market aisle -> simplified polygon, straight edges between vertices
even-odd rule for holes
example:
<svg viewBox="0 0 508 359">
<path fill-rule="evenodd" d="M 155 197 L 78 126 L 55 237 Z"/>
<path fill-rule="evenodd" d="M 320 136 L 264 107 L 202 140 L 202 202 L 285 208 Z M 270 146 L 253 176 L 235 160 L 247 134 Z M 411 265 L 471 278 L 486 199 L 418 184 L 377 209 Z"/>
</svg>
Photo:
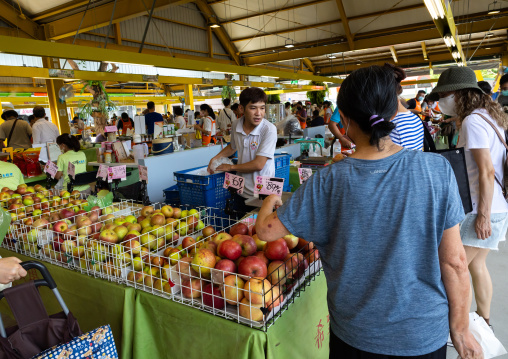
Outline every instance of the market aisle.
<svg viewBox="0 0 508 359">
<path fill-rule="evenodd" d="M 508 306 L 506 305 L 508 296 L 508 281 L 505 274 L 508 273 L 508 242 L 501 242 L 499 251 L 490 253 L 487 262 L 493 282 L 494 292 L 491 311 L 491 322 L 494 328 L 497 337 L 508 350 Z M 447 357 L 453 359 L 457 358 L 457 352 L 453 349 L 448 347 Z M 508 359 L 508 354 L 498 357 L 501 359 Z M 476 309 L 474 301 L 471 310 L 472 311 Z"/>
</svg>

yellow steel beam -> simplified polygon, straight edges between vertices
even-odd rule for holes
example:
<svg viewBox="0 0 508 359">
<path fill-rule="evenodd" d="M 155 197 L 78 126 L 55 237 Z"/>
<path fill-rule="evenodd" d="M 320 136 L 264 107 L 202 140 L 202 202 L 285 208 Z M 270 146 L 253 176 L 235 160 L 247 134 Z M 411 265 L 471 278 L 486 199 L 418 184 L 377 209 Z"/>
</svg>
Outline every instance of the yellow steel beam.
<svg viewBox="0 0 508 359">
<path fill-rule="evenodd" d="M 350 63 L 345 66 L 321 67 L 320 70 L 323 75 L 324 74 L 349 73 L 361 67 L 354 63 Z M 424 62 L 420 55 L 415 54 L 415 55 L 403 57 L 399 55 L 398 59 L 399 61 L 398 66 L 405 67 L 416 65 L 420 65 Z M 434 53 L 429 53 L 428 58 L 432 63 L 447 61 L 451 61 L 449 52 Z M 493 47 L 488 50 L 484 49 L 480 49 L 476 52 L 475 57 L 485 57 L 497 55 L 501 52 L 501 48 L 497 47 Z M 387 58 L 380 58 L 375 60 L 362 62 L 360 66 L 383 65 L 387 62 Z"/>
<path fill-rule="evenodd" d="M 47 92 L 47 91 L 46 87 L 40 87 L 20 86 L 1 86 L 0 84 L 0 92 L 21 93 L 21 92 L 26 93 L 40 92 L 42 93 Z"/>
<path fill-rule="evenodd" d="M 76 8 L 78 7 L 87 5 L 89 2 L 89 0 L 85 0 L 85 1 L 80 0 L 76 1 L 69 3 L 68 2 L 62 5 L 55 7 L 43 12 L 36 14 L 36 16 L 32 18 L 33 21 L 37 21 L 51 16 L 60 14 Z"/>
<path fill-rule="evenodd" d="M 207 33 L 208 53 L 209 58 L 213 58 L 213 35 L 212 28 L 208 26 Z"/>
<path fill-rule="evenodd" d="M 152 18 L 166 22 L 172 23 L 188 27 L 190 27 L 202 30 L 207 30 L 207 28 L 205 27 L 200 26 L 192 24 L 182 22 L 171 19 L 169 19 L 162 17 L 153 15 Z"/>
<path fill-rule="evenodd" d="M 0 36 L 5 36 L 18 37 L 29 38 L 31 39 L 32 37 L 26 33 L 18 29 L 14 28 L 0 27 Z"/>
<path fill-rule="evenodd" d="M 398 60 L 396 51 L 394 46 L 390 46 L 390 51 L 393 59 L 395 63 L 398 63 Z"/>
<path fill-rule="evenodd" d="M 46 85 L 49 105 L 50 105 L 51 120 L 58 128 L 60 133 L 70 133 L 69 121 L 67 107 L 65 101 L 60 101 L 59 96 L 59 90 L 64 85 L 64 81 L 62 79 L 55 78 L 51 79 L 46 79 Z M 44 56 L 42 60 L 45 70 L 50 69 L 60 69 L 60 63 L 58 59 Z"/>
<path fill-rule="evenodd" d="M 191 85 L 185 85 L 184 88 L 185 103 L 187 106 L 191 106 L 191 108 L 193 108 L 194 102 L 193 90 L 193 86 Z"/>
<path fill-rule="evenodd" d="M 333 53 L 348 52 L 349 46 L 345 43 L 339 44 L 325 45 L 287 51 L 282 51 L 270 54 L 244 57 L 243 60 L 246 65 L 251 65 L 282 61 L 286 61 L 299 58 L 321 56 Z M 359 50 L 415 42 L 420 42 L 441 37 L 439 31 L 434 27 L 425 30 L 413 31 L 408 32 L 400 29 L 396 33 L 382 36 L 373 36 L 369 38 L 355 40 L 355 49 Z M 495 24 L 489 19 L 476 21 L 472 23 L 465 23 L 457 26 L 458 33 L 462 34 L 471 32 L 474 33 L 488 31 L 492 28 L 492 30 L 499 30 L 508 28 L 508 17 L 497 18 Z"/>
<path fill-rule="evenodd" d="M 425 60 L 427 61 L 428 60 L 427 55 L 427 50 L 426 46 L 425 41 L 422 41 L 421 44 L 422 51 L 424 59 Z"/>
<path fill-rule="evenodd" d="M 27 18 L 25 14 L 21 14 L 17 9 L 3 0 L 0 0 L 0 17 L 14 27 L 19 29 L 31 37 L 35 39 L 42 39 L 44 34 L 41 27 L 33 21 Z"/>
<path fill-rule="evenodd" d="M 302 59 L 303 65 L 304 63 L 306 67 L 313 73 L 315 73 L 315 68 L 310 59 L 306 58 L 304 58 Z"/>
<path fill-rule="evenodd" d="M 106 61 L 124 63 L 151 65 L 164 68 L 181 69 L 199 71 L 215 71 L 257 76 L 267 76 L 283 78 L 287 79 L 325 81 L 334 82 L 338 79 L 316 76 L 311 74 L 293 73 L 274 70 L 269 70 L 251 67 L 231 65 L 206 61 L 191 60 L 146 54 L 141 54 L 124 51 L 115 50 L 113 45 L 111 49 L 95 48 L 92 52 L 89 47 L 52 42 L 0 36 L 0 51 L 8 53 L 21 54 L 35 56 L 50 56 L 60 58 L 69 58 L 92 61 Z M 105 77 L 106 81 L 108 76 L 121 76 L 124 74 L 116 74 L 104 72 L 97 72 L 96 77 Z M 142 82 L 142 75 L 138 75 L 140 79 L 136 82 Z M 177 83 L 179 82 L 160 81 L 164 83 Z M 75 73 L 75 77 L 80 79 L 80 75 Z M 18 76 L 16 73 L 10 76 Z M 42 77 L 40 76 L 30 76 L 33 77 Z"/>
<path fill-rule="evenodd" d="M 75 35 L 82 20 L 82 24 L 79 33 L 90 31 L 90 30 L 103 27 L 109 24 L 114 5 L 114 1 L 103 5 L 95 7 L 92 11 L 88 11 L 83 18 L 84 11 L 53 21 L 45 25 L 48 39 L 52 40 L 56 40 Z M 114 15 L 112 22 L 116 23 L 147 14 L 147 9 L 142 1 L 122 0 L 117 0 Z M 190 0 L 155 0 L 155 9 L 160 9 L 168 7 L 182 5 L 192 1 Z"/>
<path fill-rule="evenodd" d="M 348 19 L 343 5 L 343 1 L 341 0 L 336 0 L 336 3 L 339 11 L 346 37 L 348 41 L 350 51 L 354 50 L 355 48 L 354 40 L 350 30 Z"/>
<path fill-rule="evenodd" d="M 236 46 L 232 43 L 230 38 L 228 34 L 222 26 L 213 29 L 219 41 L 236 64 L 240 66 L 241 62 L 239 55 L 238 57 Z M 218 19 L 215 13 L 211 6 L 204 0 L 196 0 L 195 3 L 203 16 L 207 22 L 208 25 L 213 24 L 219 24 Z"/>
<path fill-rule="evenodd" d="M 117 45 L 122 45 L 122 41 L 121 32 L 120 23 L 115 23 L 114 26 L 114 33 L 115 41 Z"/>
</svg>

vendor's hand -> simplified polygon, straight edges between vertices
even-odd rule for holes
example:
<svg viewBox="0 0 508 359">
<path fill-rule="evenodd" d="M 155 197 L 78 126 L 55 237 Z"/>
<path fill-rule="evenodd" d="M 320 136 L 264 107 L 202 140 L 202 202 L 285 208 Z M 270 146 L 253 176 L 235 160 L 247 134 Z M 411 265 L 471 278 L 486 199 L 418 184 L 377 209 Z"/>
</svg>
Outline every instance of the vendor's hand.
<svg viewBox="0 0 508 359">
<path fill-rule="evenodd" d="M 491 223 L 490 218 L 490 216 L 488 216 L 478 213 L 475 223 L 475 231 L 477 235 L 477 238 L 480 239 L 484 240 L 490 237 L 492 233 Z"/>
<path fill-rule="evenodd" d="M 459 355 L 463 359 L 483 359 L 483 353 L 482 348 L 468 329 L 464 332 L 456 332 L 450 329 L 450 334 L 452 342 Z"/>
<path fill-rule="evenodd" d="M 211 168 L 211 165 L 214 160 L 213 158 L 209 163 L 208 167 L 207 168 L 208 173 L 213 174 L 214 174 L 214 172 Z"/>
<path fill-rule="evenodd" d="M 219 166 L 215 169 L 218 171 L 222 171 L 227 172 L 232 171 L 232 169 L 233 165 L 227 164 L 223 164 Z"/>
<path fill-rule="evenodd" d="M 270 195 L 264 200 L 267 201 L 273 202 L 272 205 L 273 206 L 275 210 L 282 206 L 283 204 L 281 197 L 280 197 L 276 195 Z"/>
<path fill-rule="evenodd" d="M 352 144 L 352 142 L 347 139 L 348 138 L 342 137 L 340 138 L 339 139 L 339 140 L 342 146 L 346 147 L 347 148 L 351 148 Z"/>
<path fill-rule="evenodd" d="M 21 260 L 15 257 L 10 257 L 6 258 L 0 258 L 0 284 L 7 284 L 26 276 L 28 274 L 25 270 L 20 264 Z"/>
</svg>

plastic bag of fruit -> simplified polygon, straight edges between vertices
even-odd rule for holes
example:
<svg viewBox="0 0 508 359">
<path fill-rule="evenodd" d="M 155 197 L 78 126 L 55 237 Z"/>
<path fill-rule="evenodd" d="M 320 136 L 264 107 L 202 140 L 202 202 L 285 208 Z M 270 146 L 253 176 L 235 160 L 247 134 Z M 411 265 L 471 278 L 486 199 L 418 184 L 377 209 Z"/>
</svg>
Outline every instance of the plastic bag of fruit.
<svg viewBox="0 0 508 359">
<path fill-rule="evenodd" d="M 33 177 L 38 176 L 42 174 L 42 170 L 39 161 L 40 148 L 35 148 L 31 149 L 28 149 L 21 154 L 23 154 L 23 158 L 26 165 L 26 175 L 29 177 Z"/>
<path fill-rule="evenodd" d="M 85 206 L 84 209 L 86 211 L 90 211 L 92 207 L 97 206 L 101 208 L 103 208 L 112 205 L 113 201 L 113 193 L 106 190 L 102 190 L 96 195 L 98 196 L 88 196 L 87 200 L 88 202 L 88 206 Z"/>
</svg>

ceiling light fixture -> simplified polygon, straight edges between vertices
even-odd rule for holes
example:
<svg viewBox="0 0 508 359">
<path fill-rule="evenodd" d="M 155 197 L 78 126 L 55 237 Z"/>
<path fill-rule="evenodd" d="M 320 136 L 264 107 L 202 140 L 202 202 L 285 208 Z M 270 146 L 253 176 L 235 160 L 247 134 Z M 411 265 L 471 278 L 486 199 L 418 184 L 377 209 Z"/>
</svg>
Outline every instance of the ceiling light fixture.
<svg viewBox="0 0 508 359">
<path fill-rule="evenodd" d="M 212 28 L 219 28 L 220 26 L 220 24 L 217 24 L 216 23 L 208 25 Z"/>
<path fill-rule="evenodd" d="M 294 46 L 293 42 L 290 40 L 286 40 L 285 43 L 284 47 L 287 48 L 293 48 Z M 290 41 L 292 42 L 287 42 Z"/>
<path fill-rule="evenodd" d="M 494 33 L 492 32 L 487 32 L 486 36 L 489 37 L 495 36 L 494 35 Z"/>
<path fill-rule="evenodd" d="M 223 74 L 237 75 L 237 73 L 229 72 L 215 71 L 211 71 L 209 72 Z"/>
<path fill-rule="evenodd" d="M 461 56 L 459 52 L 460 51 L 455 50 L 453 52 L 452 50 L 452 55 L 455 60 L 456 58 L 456 60 L 461 58 Z"/>
<path fill-rule="evenodd" d="M 488 10 L 488 15 L 490 15 L 499 14 L 501 10 L 501 4 L 496 0 L 494 0 L 490 5 L 489 3 Z M 499 5 L 499 6 L 496 5 L 500 4 Z"/>
<path fill-rule="evenodd" d="M 443 37 L 445 43 L 447 47 L 455 47 L 456 45 L 456 43 L 454 37 L 449 33 Z"/>
<path fill-rule="evenodd" d="M 329 55 L 328 58 L 331 59 L 335 59 L 338 58 L 334 55 Z"/>
<path fill-rule="evenodd" d="M 435 19 L 441 18 L 442 20 L 445 16 L 445 10 L 444 5 L 442 0 L 424 0 L 424 2 L 432 18 Z"/>
</svg>

